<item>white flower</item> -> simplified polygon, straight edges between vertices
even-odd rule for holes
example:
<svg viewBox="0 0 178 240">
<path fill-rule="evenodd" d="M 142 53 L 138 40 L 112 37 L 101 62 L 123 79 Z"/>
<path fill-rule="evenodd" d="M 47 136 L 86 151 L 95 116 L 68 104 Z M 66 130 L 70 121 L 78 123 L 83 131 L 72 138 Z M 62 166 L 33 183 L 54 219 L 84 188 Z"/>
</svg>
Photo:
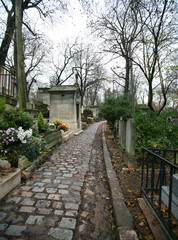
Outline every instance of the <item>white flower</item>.
<svg viewBox="0 0 178 240">
<path fill-rule="evenodd" d="M 20 140 L 22 143 L 26 143 L 28 139 L 32 136 L 32 129 L 30 129 L 26 131 L 23 131 L 25 130 L 21 127 L 19 127 L 17 132 L 17 136 Z"/>
</svg>

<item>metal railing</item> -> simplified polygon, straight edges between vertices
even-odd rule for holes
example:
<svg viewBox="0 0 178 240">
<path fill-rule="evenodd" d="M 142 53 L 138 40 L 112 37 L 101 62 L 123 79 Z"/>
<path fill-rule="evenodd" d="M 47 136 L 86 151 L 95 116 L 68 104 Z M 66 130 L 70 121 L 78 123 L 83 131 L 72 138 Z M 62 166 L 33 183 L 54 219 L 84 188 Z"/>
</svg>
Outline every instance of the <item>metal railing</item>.
<svg viewBox="0 0 178 240">
<path fill-rule="evenodd" d="M 7 68 L 0 66 L 0 95 L 7 96 L 11 97 L 15 99 L 17 95 L 17 87 L 15 74 L 14 74 L 7 69 Z"/>
<path fill-rule="evenodd" d="M 174 175 L 178 172 L 177 160 L 177 156 L 178 150 L 169 150 L 161 149 L 143 148 L 142 170 L 141 187 L 141 192 L 147 200 L 159 219 L 171 237 L 171 239 L 177 239 L 176 233 L 174 231 L 176 227 L 176 223 L 177 221 L 175 217 L 175 213 L 178 213 L 178 209 L 177 205 L 174 205 L 173 180 Z M 167 196 L 164 191 L 166 188 Z"/>
</svg>

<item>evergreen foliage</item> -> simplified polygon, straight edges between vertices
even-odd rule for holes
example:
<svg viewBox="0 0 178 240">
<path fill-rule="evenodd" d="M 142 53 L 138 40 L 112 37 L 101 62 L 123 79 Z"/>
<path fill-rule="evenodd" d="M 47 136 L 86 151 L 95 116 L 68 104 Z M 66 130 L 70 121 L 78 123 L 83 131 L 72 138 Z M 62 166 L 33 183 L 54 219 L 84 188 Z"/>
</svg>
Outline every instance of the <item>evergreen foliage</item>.
<svg viewBox="0 0 178 240">
<path fill-rule="evenodd" d="M 114 128 L 114 124 L 115 120 L 119 120 L 122 117 L 124 120 L 128 118 L 132 117 L 132 111 L 131 100 L 130 95 L 126 94 L 123 95 L 116 98 L 112 97 L 108 98 L 106 98 L 104 104 L 101 106 L 99 110 L 101 111 L 99 113 L 100 117 L 101 117 L 107 120 L 108 124 L 112 130 Z"/>
<path fill-rule="evenodd" d="M 37 125 L 38 123 L 38 129 L 41 130 L 42 130 L 45 124 L 44 125 L 44 121 L 42 113 L 40 112 L 38 116 L 38 120 Z"/>
</svg>

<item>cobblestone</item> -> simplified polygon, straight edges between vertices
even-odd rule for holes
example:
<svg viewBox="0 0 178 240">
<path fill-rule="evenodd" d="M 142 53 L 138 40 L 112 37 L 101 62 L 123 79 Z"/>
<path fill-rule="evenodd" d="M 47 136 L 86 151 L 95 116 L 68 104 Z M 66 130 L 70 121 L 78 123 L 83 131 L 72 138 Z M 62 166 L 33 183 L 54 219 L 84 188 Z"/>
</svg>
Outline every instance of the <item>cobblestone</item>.
<svg viewBox="0 0 178 240">
<path fill-rule="evenodd" d="M 11 225 L 10 225 L 5 233 L 6 235 L 15 236 L 19 236 L 17 237 L 21 236 L 23 231 L 25 231 L 26 227 L 26 226 Z"/>
<path fill-rule="evenodd" d="M 73 231 L 69 230 L 66 230 L 58 228 L 51 228 L 48 233 L 48 235 L 60 240 L 64 240 L 62 239 L 68 240 L 72 240 L 73 235 Z"/>
<path fill-rule="evenodd" d="M 2 237 L 0 240 L 8 238 L 16 239 L 31 240 L 37 239 L 41 240 L 46 239 L 73 240 L 73 232 L 77 226 L 77 220 L 79 213 L 81 201 L 81 197 L 84 185 L 85 176 L 89 168 L 93 141 L 100 122 L 92 126 L 80 135 L 71 139 L 67 142 L 63 143 L 55 148 L 48 160 L 41 166 L 27 182 L 10 193 L 3 203 L 0 207 L 0 228 Z M 94 193 L 89 189 L 87 189 L 88 194 Z"/>
<path fill-rule="evenodd" d="M 76 223 L 76 219 L 72 218 L 63 217 L 59 225 L 60 227 L 65 228 L 71 229 L 75 229 Z"/>
<path fill-rule="evenodd" d="M 26 224 L 34 224 L 41 225 L 43 222 L 44 216 L 39 216 L 35 215 L 34 217 L 34 215 L 30 215 L 26 221 Z"/>
</svg>

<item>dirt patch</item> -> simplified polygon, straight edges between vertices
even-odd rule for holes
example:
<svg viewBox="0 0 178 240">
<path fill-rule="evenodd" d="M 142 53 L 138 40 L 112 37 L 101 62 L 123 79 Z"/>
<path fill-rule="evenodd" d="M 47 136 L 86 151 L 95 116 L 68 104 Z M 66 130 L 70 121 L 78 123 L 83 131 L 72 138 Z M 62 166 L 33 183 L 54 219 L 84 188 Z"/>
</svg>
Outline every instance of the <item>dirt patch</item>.
<svg viewBox="0 0 178 240">
<path fill-rule="evenodd" d="M 140 197 L 141 173 L 141 169 L 137 169 L 127 168 L 127 167 L 121 158 L 118 148 L 118 147 L 111 136 L 112 136 L 112 132 L 108 129 L 107 124 L 105 128 L 105 133 L 108 149 L 109 150 L 112 161 L 113 167 L 116 172 L 122 191 L 124 195 L 125 202 L 129 210 L 133 217 L 134 221 L 134 227 L 140 240 L 144 239 L 148 239 L 150 240 L 154 239 L 154 237 L 151 231 L 144 215 L 142 211 L 139 206 L 138 199 Z"/>
</svg>

